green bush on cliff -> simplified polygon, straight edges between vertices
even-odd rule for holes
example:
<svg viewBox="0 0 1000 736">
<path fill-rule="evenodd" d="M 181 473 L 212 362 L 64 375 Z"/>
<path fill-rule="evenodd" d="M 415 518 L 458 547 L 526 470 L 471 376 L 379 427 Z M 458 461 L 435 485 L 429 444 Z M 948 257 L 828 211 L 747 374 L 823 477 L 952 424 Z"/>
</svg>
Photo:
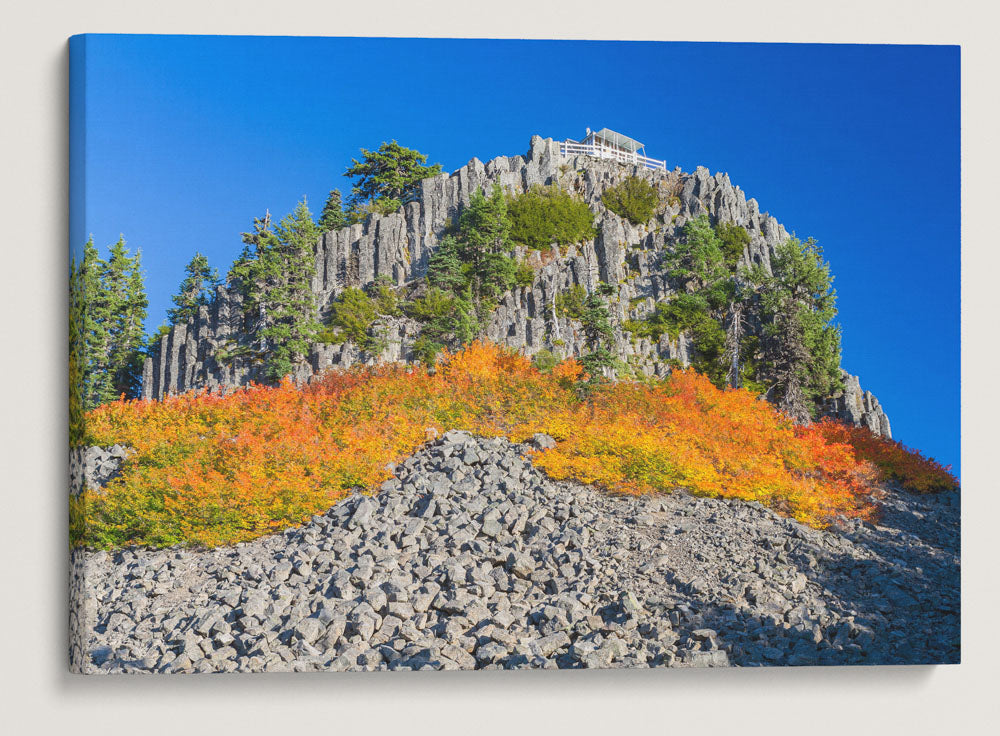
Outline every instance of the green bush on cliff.
<svg viewBox="0 0 1000 736">
<path fill-rule="evenodd" d="M 582 318 L 584 311 L 584 303 L 586 302 L 588 295 L 586 288 L 580 284 L 576 284 L 568 289 L 557 294 L 555 298 L 555 311 L 558 317 L 567 317 L 578 320 Z"/>
<path fill-rule="evenodd" d="M 560 362 L 560 358 L 551 351 L 547 349 L 541 349 L 532 358 L 532 362 L 539 371 L 543 373 L 550 373 L 555 366 Z"/>
<path fill-rule="evenodd" d="M 644 179 L 634 176 L 630 176 L 617 186 L 607 189 L 602 196 L 602 202 L 607 209 L 637 225 L 648 222 L 654 215 L 660 203 L 656 188 Z"/>
<path fill-rule="evenodd" d="M 680 332 L 691 330 L 707 319 L 711 319 L 708 301 L 700 294 L 679 294 L 667 302 L 659 302 L 648 316 L 641 320 L 629 320 L 626 326 L 639 337 L 647 337 L 657 342 L 663 334 L 667 334 L 673 340 L 677 339 Z"/>
<path fill-rule="evenodd" d="M 345 342 L 349 340 L 359 345 L 364 345 L 368 339 L 368 331 L 378 316 L 375 303 L 363 290 L 353 287 L 349 287 L 342 292 L 338 300 L 333 306 L 332 313 L 327 325 L 336 329 L 330 337 L 323 333 L 323 337 L 328 337 L 327 341 L 336 343 Z"/>
<path fill-rule="evenodd" d="M 384 347 L 381 341 L 372 335 L 370 331 L 380 317 L 399 316 L 401 312 L 397 295 L 386 279 L 379 279 L 369 287 L 370 293 L 358 288 L 350 287 L 344 290 L 332 308 L 332 313 L 325 327 L 316 335 L 319 341 L 335 344 L 350 341 L 369 352 L 378 352 Z"/>
<path fill-rule="evenodd" d="M 510 198 L 507 207 L 511 222 L 510 238 L 515 242 L 537 250 L 547 249 L 551 244 L 567 245 L 591 239 L 596 235 L 593 222 L 595 218 L 585 202 L 554 186 L 534 186 L 526 192 Z"/>
</svg>

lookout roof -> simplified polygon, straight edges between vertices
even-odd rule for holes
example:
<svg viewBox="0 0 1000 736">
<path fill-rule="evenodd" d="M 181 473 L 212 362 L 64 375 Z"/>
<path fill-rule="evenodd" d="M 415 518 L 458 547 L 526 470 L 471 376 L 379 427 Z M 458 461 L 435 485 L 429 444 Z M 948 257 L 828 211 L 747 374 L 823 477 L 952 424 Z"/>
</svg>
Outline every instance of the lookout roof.
<svg viewBox="0 0 1000 736">
<path fill-rule="evenodd" d="M 643 144 L 629 137 L 606 128 L 589 134 L 597 138 L 600 138 L 620 147 L 633 152 L 638 150 L 644 148 Z"/>
</svg>

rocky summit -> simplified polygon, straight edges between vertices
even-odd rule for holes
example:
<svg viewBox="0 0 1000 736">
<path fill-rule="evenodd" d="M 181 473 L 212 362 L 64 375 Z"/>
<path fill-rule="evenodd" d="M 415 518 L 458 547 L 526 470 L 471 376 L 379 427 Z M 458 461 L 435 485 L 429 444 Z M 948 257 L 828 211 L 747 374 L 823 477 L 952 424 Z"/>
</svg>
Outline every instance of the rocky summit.
<svg viewBox="0 0 1000 736">
<path fill-rule="evenodd" d="M 399 465 L 375 495 L 354 494 L 298 528 L 235 547 L 207 550 L 128 548 L 112 553 L 75 549 L 71 564 L 71 662 L 75 671 L 88 673 L 569 668 L 951 663 L 959 661 L 959 492 L 923 497 L 888 488 L 881 496 L 879 523 L 842 522 L 820 532 L 752 503 L 692 497 L 681 490 L 667 496 L 621 497 L 579 484 L 552 482 L 533 467 L 530 455 L 551 441 L 542 435 L 525 446 L 451 430 Z"/>
<path fill-rule="evenodd" d="M 454 172 L 423 179 L 417 198 L 392 214 L 371 214 L 365 221 L 324 233 L 316 244 L 312 289 L 321 318 L 326 318 L 345 289 L 366 287 L 379 280 L 399 288 L 414 284 L 426 275 L 430 256 L 476 192 L 488 192 L 495 183 L 511 194 L 523 193 L 536 185 L 555 185 L 585 201 L 595 215 L 595 237 L 583 242 L 536 252 L 519 246 L 517 255 L 532 266 L 533 283 L 504 293 L 485 328 L 485 338 L 532 356 L 544 349 L 578 357 L 585 352 L 585 334 L 579 321 L 554 309 L 560 296 L 577 286 L 593 292 L 602 284 L 614 291 L 608 305 L 614 325 L 647 316 L 675 294 L 666 263 L 667 254 L 682 235 L 686 223 L 702 215 L 744 228 L 750 238 L 740 262 L 770 271 L 775 248 L 790 236 L 784 227 L 724 175 L 699 166 L 693 173 L 652 169 L 579 155 L 564 155 L 559 142 L 535 135 L 525 155 L 501 156 L 484 163 L 476 158 Z M 248 335 L 243 297 L 238 289 L 226 284 L 192 318 L 174 326 L 157 342 L 143 366 L 142 397 L 155 398 L 202 388 L 223 390 L 265 380 L 259 355 L 268 348 Z M 303 382 L 325 371 L 354 365 L 417 361 L 414 346 L 420 327 L 412 318 L 396 317 L 381 321 L 379 353 L 370 353 L 352 342 L 312 344 L 307 359 L 295 369 L 294 378 Z M 664 376 L 675 364 L 689 365 L 693 346 L 687 335 L 635 338 L 618 329 L 611 352 L 638 374 Z M 889 420 L 875 395 L 863 389 L 858 378 L 844 372 L 844 388 L 823 402 L 822 413 L 865 426 L 881 436 L 891 436 Z M 601 195 L 631 177 L 642 178 L 664 195 L 664 209 L 656 219 L 638 226 L 604 208 Z"/>
</svg>

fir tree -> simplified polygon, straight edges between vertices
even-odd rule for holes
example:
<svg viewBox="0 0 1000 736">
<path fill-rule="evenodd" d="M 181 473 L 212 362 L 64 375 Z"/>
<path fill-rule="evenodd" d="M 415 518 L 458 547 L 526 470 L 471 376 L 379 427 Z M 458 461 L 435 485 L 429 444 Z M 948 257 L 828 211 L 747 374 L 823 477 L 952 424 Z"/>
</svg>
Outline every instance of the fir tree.
<svg viewBox="0 0 1000 736">
<path fill-rule="evenodd" d="M 343 208 L 341 192 L 337 189 L 330 190 L 330 192 L 322 211 L 318 224 L 319 231 L 323 233 L 338 229 L 346 224 L 348 220 Z"/>
<path fill-rule="evenodd" d="M 71 304 L 78 322 L 77 343 L 77 368 L 80 373 L 81 396 L 84 409 L 89 409 L 114 398 L 109 367 L 110 341 L 108 332 L 111 312 L 111 307 L 103 282 L 103 275 L 107 264 L 100 257 L 92 237 L 84 245 L 83 258 L 77 266 L 76 283 L 76 295 Z"/>
<path fill-rule="evenodd" d="M 263 218 L 254 218 L 251 231 L 242 233 L 241 237 L 244 247 L 227 274 L 227 282 L 237 290 L 243 298 L 244 328 L 247 333 L 255 334 L 263 325 L 264 305 L 259 301 L 266 289 L 262 264 L 268 252 L 276 246 L 270 212 L 266 211 Z"/>
<path fill-rule="evenodd" d="M 265 369 L 268 380 L 276 381 L 292 372 L 296 364 L 307 356 L 311 344 L 320 328 L 311 281 L 315 273 L 315 247 L 320 234 L 304 199 L 272 229 L 270 214 L 255 220 L 252 232 L 243 234 L 244 250 L 231 269 L 228 278 L 243 294 L 245 311 L 249 319 L 248 331 L 263 341 L 268 354 Z"/>
<path fill-rule="evenodd" d="M 606 304 L 597 292 L 590 294 L 583 303 L 583 309 L 580 319 L 584 329 L 585 340 L 588 352 L 582 356 L 580 361 L 589 376 L 588 384 L 593 385 L 603 381 L 606 369 L 613 368 L 617 362 L 611 350 L 614 334 L 610 320 L 610 314 Z"/>
<path fill-rule="evenodd" d="M 145 345 L 144 322 L 148 305 L 141 268 L 141 252 L 137 251 L 135 256 L 130 256 L 122 236 L 110 249 L 110 256 L 104 268 L 103 283 L 108 309 L 108 339 L 107 368 L 111 383 L 111 395 L 104 394 L 101 402 L 113 400 L 122 395 L 129 399 L 138 396 L 141 383 L 141 370 Z"/>
<path fill-rule="evenodd" d="M 739 292 L 742 277 L 739 267 L 742 248 L 750 239 L 744 228 L 726 224 L 713 228 L 707 216 L 702 215 L 685 223 L 683 237 L 666 259 L 670 277 L 679 282 L 679 292 L 666 307 L 658 309 L 651 318 L 673 337 L 682 329 L 691 338 L 696 352 L 691 364 L 719 386 L 726 384 L 738 386 L 741 374 L 741 354 L 744 322 L 743 305 Z"/>
<path fill-rule="evenodd" d="M 459 236 L 458 255 L 466 266 L 471 293 L 477 316 L 481 322 L 495 306 L 497 299 L 514 285 L 517 263 L 510 255 L 512 248 L 510 236 L 511 222 L 507 212 L 507 203 L 499 184 L 495 183 L 489 199 L 480 191 L 474 193 L 467 208 L 462 211 L 459 220 Z"/>
<path fill-rule="evenodd" d="M 702 215 L 685 223 L 683 230 L 683 238 L 666 257 L 670 277 L 682 282 L 688 291 L 700 291 L 723 280 L 729 275 L 722 246 L 713 229 L 707 216 Z"/>
<path fill-rule="evenodd" d="M 71 446 L 79 445 L 83 440 L 85 433 L 85 388 L 84 383 L 86 375 L 86 335 L 84 325 L 86 317 L 86 303 L 83 285 L 83 276 L 82 261 L 79 265 L 74 258 L 71 258 L 69 276 L 69 322 L 68 326 L 69 350 L 68 372 L 69 388 L 69 438 Z"/>
<path fill-rule="evenodd" d="M 500 296 L 516 284 L 518 276 L 518 263 L 511 255 L 513 244 L 510 237 L 511 223 L 507 210 L 507 200 L 499 184 L 495 184 L 489 197 L 480 191 L 473 194 L 469 204 L 462 212 L 454 231 L 444 236 L 428 262 L 427 282 L 432 288 L 451 295 L 452 301 L 448 314 L 425 321 L 421 354 L 425 361 L 448 342 L 468 343 L 478 335 Z"/>
<path fill-rule="evenodd" d="M 133 398 L 139 395 L 141 384 L 141 370 L 146 344 L 143 324 L 148 304 L 141 267 L 141 253 L 131 257 L 122 237 L 111 247 L 108 261 L 102 260 L 92 238 L 84 245 L 82 261 L 72 265 L 70 299 L 70 362 L 77 386 L 71 400 L 71 412 L 86 410 L 122 397 Z M 80 424 L 71 414 L 71 424 L 77 428 Z"/>
<path fill-rule="evenodd" d="M 207 257 L 197 252 L 185 268 L 186 277 L 180 284 L 178 293 L 171 298 L 176 307 L 169 309 L 167 313 L 171 325 L 185 323 L 190 319 L 197 315 L 198 308 L 209 303 L 219 282 L 218 272 L 215 268 L 210 268 Z"/>
<path fill-rule="evenodd" d="M 754 273 L 754 279 L 760 288 L 761 317 L 764 327 L 762 345 L 764 377 L 771 385 L 768 393 L 786 413 L 800 421 L 807 421 L 816 415 L 821 400 L 842 388 L 840 368 L 840 328 L 832 322 L 836 315 L 836 293 L 833 289 L 829 264 L 822 259 L 822 251 L 813 239 L 803 242 L 793 237 L 777 247 L 771 261 L 772 274 L 768 276 L 758 269 Z"/>
<path fill-rule="evenodd" d="M 428 264 L 427 279 L 430 285 L 445 291 L 456 292 L 464 290 L 469 281 L 467 270 L 462 258 L 461 246 L 457 238 L 453 235 L 445 235 L 429 258 Z"/>
</svg>

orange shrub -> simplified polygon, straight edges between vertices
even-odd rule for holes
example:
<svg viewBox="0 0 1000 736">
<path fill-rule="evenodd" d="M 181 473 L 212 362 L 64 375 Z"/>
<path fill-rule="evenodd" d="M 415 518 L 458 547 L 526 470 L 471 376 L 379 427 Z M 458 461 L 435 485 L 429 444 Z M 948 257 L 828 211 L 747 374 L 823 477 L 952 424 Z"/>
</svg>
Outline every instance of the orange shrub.
<svg viewBox="0 0 1000 736">
<path fill-rule="evenodd" d="M 543 375 L 526 358 L 493 345 L 476 343 L 445 359 L 432 374 L 421 366 L 368 367 L 329 373 L 308 386 L 247 387 L 227 395 L 200 392 L 154 401 L 119 401 L 93 409 L 87 416 L 88 444 L 126 444 L 136 450 L 102 494 L 87 493 L 71 506 L 72 542 L 107 548 L 127 544 L 215 546 L 249 540 L 302 522 L 323 511 L 356 486 L 371 489 L 390 476 L 387 467 L 417 450 L 429 425 L 443 431 L 454 428 L 521 441 L 539 431 L 559 439 L 557 448 L 536 454 L 535 464 L 554 479 L 572 478 L 628 494 L 664 492 L 681 486 L 696 494 L 755 500 L 819 527 L 836 515 L 870 518 L 874 509 L 868 498 L 876 472 L 869 463 L 858 459 L 850 441 L 833 436 L 826 423 L 802 429 L 746 390 L 720 390 L 694 371 L 677 371 L 664 381 L 647 384 L 616 383 L 597 387 L 588 400 L 582 402 L 571 383 L 583 374 L 579 362 L 569 359 Z"/>
<path fill-rule="evenodd" d="M 747 390 L 718 390 L 707 378 L 691 371 L 675 371 L 666 382 L 651 386 L 621 383 L 610 385 L 595 396 L 591 405 L 548 422 L 547 429 L 562 442 L 556 448 L 538 456 L 534 462 L 553 478 L 572 478 L 629 494 L 664 492 L 681 486 L 696 494 L 759 501 L 807 523 L 822 527 L 835 514 L 872 518 L 873 508 L 868 499 L 874 474 L 869 464 L 857 461 L 848 446 L 828 442 L 809 428 L 800 428 Z"/>
<path fill-rule="evenodd" d="M 951 466 L 943 466 L 932 458 L 926 458 L 918 451 L 896 441 L 878 436 L 866 428 L 826 419 L 818 423 L 818 429 L 826 440 L 850 445 L 858 457 L 873 463 L 879 468 L 882 479 L 897 483 L 907 489 L 919 493 L 929 493 L 957 489 L 960 483 L 951 472 Z"/>
</svg>

